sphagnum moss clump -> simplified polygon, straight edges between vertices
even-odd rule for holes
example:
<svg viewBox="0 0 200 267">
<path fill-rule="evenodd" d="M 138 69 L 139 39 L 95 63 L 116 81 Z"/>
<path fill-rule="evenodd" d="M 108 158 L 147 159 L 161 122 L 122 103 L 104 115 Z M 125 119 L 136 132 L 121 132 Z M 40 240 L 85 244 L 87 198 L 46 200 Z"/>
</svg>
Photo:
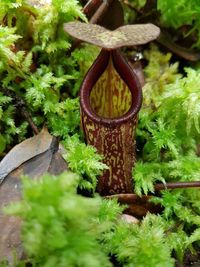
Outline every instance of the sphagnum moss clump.
<svg viewBox="0 0 200 267">
<path fill-rule="evenodd" d="M 69 137 L 75 134 L 81 135 L 79 127 L 80 117 L 79 111 L 78 90 L 83 77 L 99 51 L 95 47 L 86 45 L 74 50 L 70 58 L 65 54 L 70 49 L 72 42 L 63 31 L 63 23 L 74 20 L 78 17 L 86 21 L 78 1 L 52 0 L 51 4 L 37 6 L 30 1 L 11 1 L 1 0 L 0 7 L 0 78 L 0 158 L 16 143 L 30 135 L 30 126 L 22 116 L 18 116 L 21 100 L 38 128 L 45 123 L 51 132 L 63 140 L 67 149 L 70 143 L 70 150 L 66 156 L 75 174 L 69 173 L 59 177 L 45 176 L 38 182 L 24 180 L 23 199 L 21 203 L 9 207 L 9 213 L 15 214 L 24 219 L 22 236 L 28 259 L 34 266 L 76 266 L 112 266 L 113 257 L 123 266 L 156 267 L 175 266 L 175 260 L 182 261 L 186 250 L 199 250 L 200 230 L 199 189 L 165 191 L 160 197 L 154 198 L 154 202 L 163 205 L 163 213 L 159 215 L 147 215 L 139 225 L 129 225 L 119 220 L 122 209 L 116 202 L 103 200 L 95 196 L 93 200 L 76 195 L 78 187 L 82 186 L 94 191 L 96 183 L 96 177 L 104 167 L 100 162 L 100 157 L 93 148 L 89 148 L 81 142 L 77 136 Z M 199 180 L 199 169 L 200 163 L 196 147 L 199 142 L 199 120 L 200 116 L 199 103 L 199 68 L 190 67 L 180 74 L 178 63 L 172 63 L 169 53 L 161 53 L 158 48 L 146 48 L 144 53 L 148 64 L 145 70 L 146 84 L 144 88 L 144 104 L 140 114 L 137 137 L 140 150 L 138 154 L 139 161 L 136 166 L 134 173 L 136 185 L 135 189 L 137 194 L 153 192 L 155 181 L 187 181 Z M 160 24 L 177 28 L 185 24 L 192 26 L 187 29 L 198 36 L 198 9 L 195 3 L 183 0 L 179 1 L 162 0 L 157 2 L 157 7 L 161 12 Z M 25 266 L 23 261 L 13 264 L 18 267 Z M 143 6 L 145 1 L 138 1 L 136 8 Z M 198 39 L 194 44 L 198 49 L 199 43 Z M 181 11 L 177 13 L 177 2 Z M 0 267 L 8 266 L 5 261 Z M 87 162 L 88 158 L 93 158 L 92 162 Z"/>
</svg>

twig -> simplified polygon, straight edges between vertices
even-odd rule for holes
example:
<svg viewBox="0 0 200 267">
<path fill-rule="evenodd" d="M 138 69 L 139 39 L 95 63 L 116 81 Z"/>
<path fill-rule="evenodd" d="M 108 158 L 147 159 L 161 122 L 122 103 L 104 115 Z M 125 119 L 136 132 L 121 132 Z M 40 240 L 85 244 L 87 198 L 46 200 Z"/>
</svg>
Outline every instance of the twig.
<svg viewBox="0 0 200 267">
<path fill-rule="evenodd" d="M 132 10 L 137 14 L 142 15 L 143 13 L 143 11 L 139 9 L 138 9 L 132 4 L 127 0 L 120 0 L 122 3 Z"/>
<path fill-rule="evenodd" d="M 155 185 L 155 191 L 159 191 L 169 189 L 186 188 L 200 187 L 200 181 L 193 181 L 189 182 L 181 182 L 167 183 L 165 184 L 159 183 Z"/>
<path fill-rule="evenodd" d="M 175 54 L 189 61 L 198 61 L 200 58 L 200 53 L 199 51 L 197 52 L 191 49 L 186 48 L 181 46 L 177 44 L 172 41 L 172 37 L 165 31 L 162 30 L 162 32 L 157 40 L 158 44 L 159 43 Z"/>
<path fill-rule="evenodd" d="M 15 105 L 20 108 L 21 113 L 28 123 L 33 131 L 33 132 L 35 135 L 39 133 L 39 129 L 37 127 L 34 123 L 29 112 L 27 110 L 26 105 L 24 101 L 21 97 L 17 95 L 13 92 L 1 88 L 1 91 L 3 91 L 5 95 L 12 97 L 15 101 L 16 103 Z"/>
<path fill-rule="evenodd" d="M 99 7 L 90 20 L 90 23 L 95 24 L 96 24 L 100 21 L 107 11 L 110 5 L 113 1 L 114 0 L 105 0 L 107 1 L 103 1 L 103 2 Z"/>
<path fill-rule="evenodd" d="M 113 195 L 105 196 L 106 199 L 116 199 L 122 204 L 133 204 L 131 203 L 138 201 L 136 200 L 140 200 L 144 202 L 145 202 L 151 197 L 149 196 L 145 196 L 147 195 L 140 197 L 138 195 L 130 193 L 123 193 L 121 194 L 117 194 Z"/>
<path fill-rule="evenodd" d="M 90 17 L 90 15 L 94 13 L 94 14 L 91 18 L 89 22 L 92 24 L 95 24 L 99 22 L 102 18 L 108 9 L 110 4 L 114 1 L 112 0 L 105 0 L 107 1 L 99 0 L 90 0 L 83 9 L 84 13 Z M 67 55 L 69 56 L 75 49 L 79 47 L 82 42 L 81 40 L 75 40 L 75 41 L 72 45 L 70 49 L 68 50 Z M 97 9 L 95 13 L 95 11 L 96 7 Z"/>
<path fill-rule="evenodd" d="M 92 16 L 100 6 L 102 4 L 103 0 L 91 0 L 84 6 L 83 10 L 84 14 L 89 18 L 93 17 Z"/>
<path fill-rule="evenodd" d="M 26 110 L 25 106 L 24 105 L 21 109 L 21 112 L 24 117 L 27 121 L 32 129 L 34 134 L 36 135 L 39 134 L 39 131 L 37 127 L 34 123 L 31 117 L 29 112 Z"/>
<path fill-rule="evenodd" d="M 128 7 L 133 10 L 137 13 L 142 13 L 138 11 L 133 4 L 132 4 L 127 0 L 121 0 L 122 3 Z"/>
<path fill-rule="evenodd" d="M 21 108 L 21 113 L 27 121 L 33 131 L 33 132 L 36 136 L 39 132 L 39 131 L 37 127 L 34 123 L 29 112 L 27 111 L 26 106 L 26 105 L 23 99 L 17 95 L 15 95 L 15 97 L 17 104 L 15 104 Z"/>
<path fill-rule="evenodd" d="M 165 184 L 159 183 L 155 185 L 155 191 L 159 191 L 169 189 L 174 189 L 183 188 L 181 189 L 187 188 L 191 188 L 200 187 L 200 181 L 193 181 L 189 182 L 181 182 L 167 183 Z M 144 195 L 141 197 L 133 193 L 121 193 L 123 194 L 118 194 L 107 196 L 105 197 L 108 199 L 116 198 L 121 203 L 131 204 L 137 200 L 141 199 L 141 201 L 146 201 L 152 196 L 147 195 Z"/>
</svg>

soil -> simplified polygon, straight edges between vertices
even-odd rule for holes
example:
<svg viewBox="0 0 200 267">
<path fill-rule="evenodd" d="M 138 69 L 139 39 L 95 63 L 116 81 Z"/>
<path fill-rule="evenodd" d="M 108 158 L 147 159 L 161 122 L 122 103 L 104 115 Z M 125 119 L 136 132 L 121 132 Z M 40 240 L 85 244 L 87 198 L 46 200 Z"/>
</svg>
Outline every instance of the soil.
<svg viewBox="0 0 200 267">
<path fill-rule="evenodd" d="M 200 251 L 196 252 L 198 253 L 192 254 L 192 253 L 188 251 L 185 256 L 184 261 L 183 263 L 176 263 L 176 267 L 200 267 Z"/>
</svg>

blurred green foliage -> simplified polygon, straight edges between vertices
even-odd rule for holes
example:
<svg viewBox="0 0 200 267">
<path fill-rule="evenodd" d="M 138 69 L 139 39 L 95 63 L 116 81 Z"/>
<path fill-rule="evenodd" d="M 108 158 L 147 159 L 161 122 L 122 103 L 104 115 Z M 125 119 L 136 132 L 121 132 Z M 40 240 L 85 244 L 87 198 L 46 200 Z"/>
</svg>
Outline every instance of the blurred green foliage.
<svg viewBox="0 0 200 267">
<path fill-rule="evenodd" d="M 30 127 L 21 114 L 19 99 L 23 101 L 35 124 L 39 128 L 46 124 L 51 133 L 61 138 L 66 149 L 65 159 L 68 161 L 70 169 L 77 174 L 67 173 L 57 177 L 47 175 L 38 182 L 23 179 L 23 199 L 21 203 L 14 204 L 6 211 L 21 217 L 24 221 L 22 236 L 28 259 L 35 266 L 113 266 L 111 259 L 115 258 L 122 266 L 153 267 L 174 266 L 175 262 L 172 256 L 182 262 L 186 249 L 193 249 L 193 243 L 199 249 L 200 233 L 200 193 L 197 189 L 165 191 L 158 197 L 154 197 L 153 202 L 163 205 L 163 214 L 158 216 L 148 214 L 139 225 L 130 225 L 120 220 L 120 216 L 123 209 L 114 201 L 101 200 L 98 196 L 87 198 L 76 194 L 79 187 L 94 193 L 98 177 L 106 166 L 101 162 L 102 158 L 93 147 L 87 146 L 81 141 L 80 118 L 78 92 L 84 76 L 99 51 L 96 47 L 85 44 L 71 52 L 73 41 L 63 30 L 63 23 L 76 19 L 87 20 L 78 1 L 54 0 L 50 1 L 24 0 L 1 0 L 0 7 L 0 157 L 14 145 L 30 135 Z M 147 64 L 144 70 L 146 81 L 143 91 L 143 106 L 139 116 L 137 139 L 139 146 L 138 161 L 133 172 L 136 193 L 140 195 L 154 192 L 154 184 L 159 181 L 164 183 L 171 181 L 193 181 L 200 180 L 200 159 L 197 155 L 197 146 L 200 142 L 200 73 L 198 68 L 187 67 L 180 73 L 179 62 L 171 61 L 171 54 L 161 52 L 157 46 L 145 47 L 144 53 Z M 160 12 L 159 22 L 161 26 L 179 29 L 186 25 L 185 37 L 195 33 L 194 46 L 199 47 L 199 11 L 198 1 L 185 1 L 158 0 L 156 9 Z M 136 13 L 147 3 L 143 0 L 137 1 L 129 0 L 136 10 L 130 9 L 126 6 L 125 15 L 127 23 L 137 17 Z M 15 266 L 26 266 L 23 261 Z M 7 262 L 0 265 L 7 266 Z"/>
</svg>

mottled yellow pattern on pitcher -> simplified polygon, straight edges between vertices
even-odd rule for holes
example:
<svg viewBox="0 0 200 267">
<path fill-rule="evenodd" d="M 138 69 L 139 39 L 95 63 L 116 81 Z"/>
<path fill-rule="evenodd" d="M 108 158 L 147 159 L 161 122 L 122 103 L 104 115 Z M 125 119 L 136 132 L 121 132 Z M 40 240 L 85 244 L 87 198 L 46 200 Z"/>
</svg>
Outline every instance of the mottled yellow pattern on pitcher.
<svg viewBox="0 0 200 267">
<path fill-rule="evenodd" d="M 82 111 L 81 116 L 87 143 L 96 147 L 98 153 L 104 156 L 103 161 L 108 167 L 98 179 L 97 190 L 101 195 L 106 195 L 122 193 L 131 193 L 133 189 L 132 178 L 132 169 L 136 160 L 135 155 L 135 146 L 134 137 L 135 129 L 137 121 L 137 115 L 127 122 L 111 127 L 102 124 L 96 123 L 90 118 Z"/>
<path fill-rule="evenodd" d="M 126 83 L 122 80 L 117 72 L 114 67 L 111 58 L 106 69 L 94 86 L 90 94 L 90 104 L 93 110 L 98 116 L 106 118 L 118 118 L 122 116 L 129 111 L 132 103 L 132 96 L 130 91 Z"/>
</svg>

